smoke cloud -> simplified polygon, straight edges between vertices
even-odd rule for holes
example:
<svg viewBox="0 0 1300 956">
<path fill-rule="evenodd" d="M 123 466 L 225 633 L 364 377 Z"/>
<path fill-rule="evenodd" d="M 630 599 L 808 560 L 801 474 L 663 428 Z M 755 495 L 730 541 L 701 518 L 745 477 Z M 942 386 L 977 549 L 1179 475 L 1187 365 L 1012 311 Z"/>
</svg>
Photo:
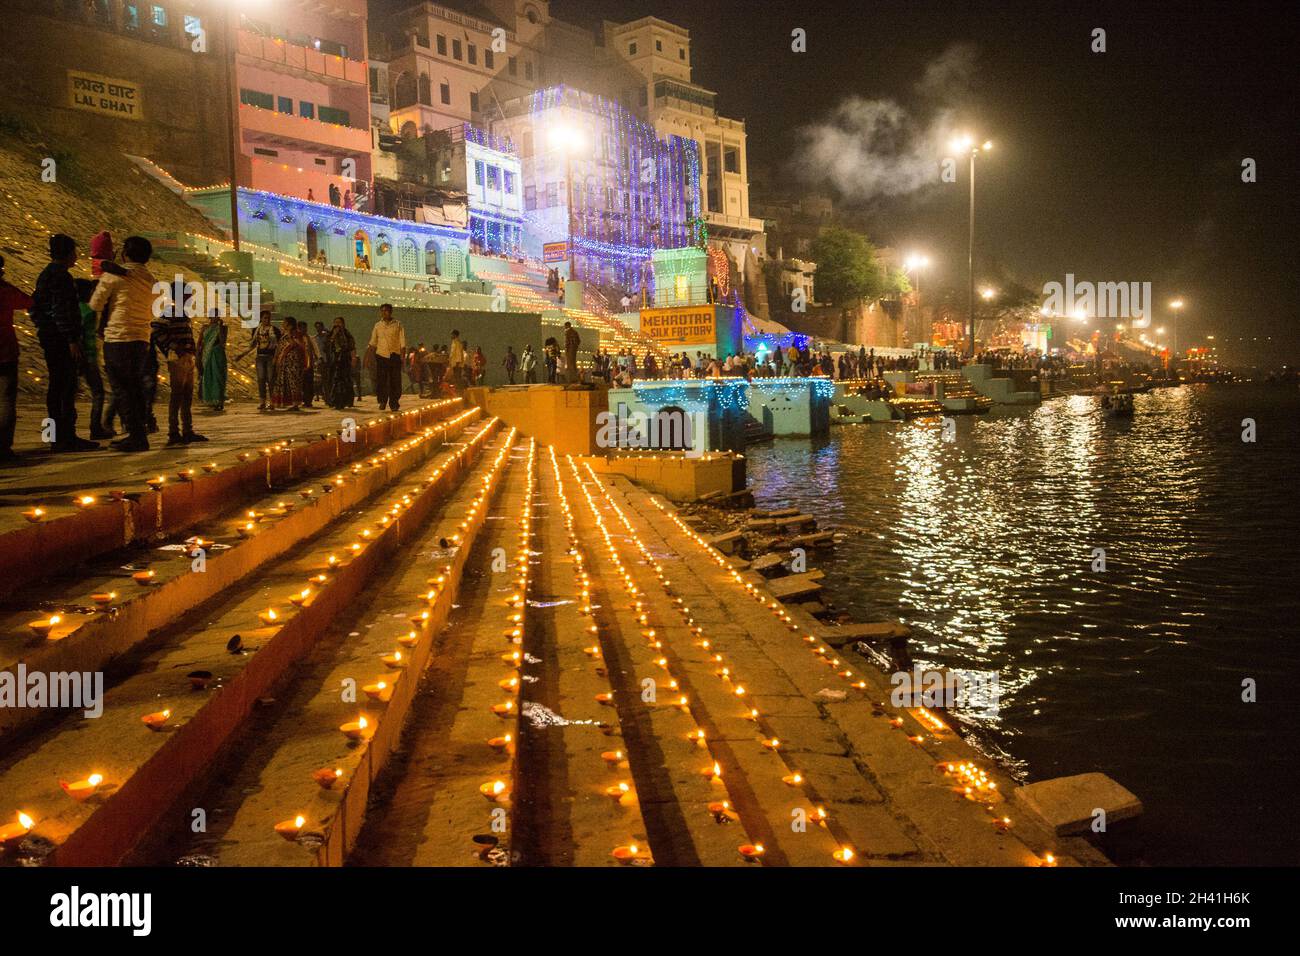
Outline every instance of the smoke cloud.
<svg viewBox="0 0 1300 956">
<path fill-rule="evenodd" d="M 806 182 L 831 185 L 844 199 L 855 202 L 907 194 L 939 181 L 940 162 L 950 151 L 948 146 L 958 129 L 954 104 L 966 99 L 976 58 L 975 48 L 957 43 L 929 63 L 915 86 L 917 107 L 910 110 L 893 99 L 867 99 L 856 95 L 840 103 L 825 121 L 801 128 L 802 147 L 793 160 L 796 173 Z"/>
</svg>

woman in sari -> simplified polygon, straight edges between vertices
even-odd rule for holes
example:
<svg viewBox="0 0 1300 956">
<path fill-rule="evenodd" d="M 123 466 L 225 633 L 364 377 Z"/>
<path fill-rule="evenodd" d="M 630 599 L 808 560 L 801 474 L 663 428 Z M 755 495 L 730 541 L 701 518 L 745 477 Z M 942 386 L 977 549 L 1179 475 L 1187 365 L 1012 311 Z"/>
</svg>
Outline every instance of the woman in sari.
<svg viewBox="0 0 1300 956">
<path fill-rule="evenodd" d="M 200 399 L 218 412 L 223 412 L 227 385 L 227 364 L 226 345 L 228 329 L 223 320 L 214 313 L 208 325 L 204 327 L 201 338 L 199 372 L 200 378 Z"/>
<path fill-rule="evenodd" d="M 355 400 L 352 374 L 355 352 L 355 339 L 346 327 L 343 316 L 335 318 L 327 340 L 327 353 L 331 371 L 329 378 L 329 391 L 326 397 L 327 402 L 332 408 L 341 409 L 353 407 Z"/>
<path fill-rule="evenodd" d="M 303 400 L 303 381 L 307 360 L 305 339 L 299 334 L 296 319 L 286 316 L 283 325 L 283 331 L 274 360 L 271 385 L 271 408 L 299 411 Z"/>
</svg>

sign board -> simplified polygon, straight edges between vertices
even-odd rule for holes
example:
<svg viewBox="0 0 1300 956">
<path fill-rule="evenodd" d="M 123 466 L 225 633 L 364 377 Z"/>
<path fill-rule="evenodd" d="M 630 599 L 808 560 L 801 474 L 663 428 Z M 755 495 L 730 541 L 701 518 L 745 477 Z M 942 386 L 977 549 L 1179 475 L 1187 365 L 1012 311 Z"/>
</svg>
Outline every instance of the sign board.
<svg viewBox="0 0 1300 956">
<path fill-rule="evenodd" d="M 716 343 L 717 333 L 715 309 L 712 305 L 643 309 L 641 313 L 641 332 L 662 346 L 712 345 Z"/>
<path fill-rule="evenodd" d="M 69 92 L 72 107 L 130 120 L 142 121 L 142 93 L 139 86 L 134 82 L 68 69 Z"/>
<path fill-rule="evenodd" d="M 567 260 L 568 256 L 568 246 L 567 242 L 553 242 L 543 244 L 543 262 L 563 262 Z"/>
</svg>

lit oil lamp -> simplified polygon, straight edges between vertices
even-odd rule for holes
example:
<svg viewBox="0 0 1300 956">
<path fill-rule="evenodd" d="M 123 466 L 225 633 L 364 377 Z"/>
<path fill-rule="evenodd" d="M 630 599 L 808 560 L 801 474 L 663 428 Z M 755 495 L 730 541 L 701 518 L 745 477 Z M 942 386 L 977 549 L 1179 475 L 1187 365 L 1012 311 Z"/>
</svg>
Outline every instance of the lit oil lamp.
<svg viewBox="0 0 1300 956">
<path fill-rule="evenodd" d="M 328 574 L 320 573 L 309 578 L 309 581 L 319 587 L 323 586 L 329 581 Z"/>
<path fill-rule="evenodd" d="M 615 847 L 611 855 L 622 864 L 627 865 L 639 859 L 641 855 L 641 851 L 639 847 L 633 843 L 629 845 Z"/>
<path fill-rule="evenodd" d="M 722 772 L 719 762 L 715 761 L 712 765 L 701 769 L 700 774 L 709 778 L 714 782 L 721 782 Z"/>
<path fill-rule="evenodd" d="M 1040 864 L 1043 867 L 1051 868 L 1056 867 L 1057 861 L 1053 854 L 1047 853 Z"/>
<path fill-rule="evenodd" d="M 17 816 L 17 822 L 0 826 L 0 848 L 11 841 L 18 840 L 25 836 L 35 826 L 35 821 L 27 813 L 19 812 Z"/>
<path fill-rule="evenodd" d="M 300 497 L 304 500 L 309 500 L 313 497 L 313 492 L 309 489 L 304 489 L 299 491 Z"/>
<path fill-rule="evenodd" d="M 505 654 L 501 655 L 501 659 L 504 663 L 516 665 L 521 661 L 522 657 L 521 652 L 517 651 L 513 651 Z"/>
<path fill-rule="evenodd" d="M 157 491 L 161 489 L 165 483 L 166 480 L 164 476 L 160 475 L 146 480 L 146 483 L 150 489 Z"/>
<path fill-rule="evenodd" d="M 306 821 L 301 814 L 290 820 L 282 821 L 274 825 L 275 832 L 288 841 L 292 842 L 297 840 Z"/>
<path fill-rule="evenodd" d="M 803 777 L 797 772 L 791 774 L 785 775 L 782 779 L 784 783 L 790 786 L 800 786 L 803 782 Z"/>
<path fill-rule="evenodd" d="M 254 531 L 254 522 L 250 521 L 236 526 L 235 531 L 239 538 L 248 538 L 252 536 Z"/>
<path fill-rule="evenodd" d="M 204 463 L 201 467 L 203 471 L 210 474 L 217 470 L 217 463 L 215 462 Z"/>
<path fill-rule="evenodd" d="M 177 479 L 183 481 L 191 481 L 196 475 L 196 471 L 193 467 L 188 469 L 184 469 L 177 472 Z"/>
<path fill-rule="evenodd" d="M 74 497 L 73 502 L 76 507 L 83 509 L 93 506 L 97 500 L 95 496 L 86 494 Z"/>
<path fill-rule="evenodd" d="M 409 648 L 414 646 L 418 643 L 419 637 L 417 632 L 413 630 L 400 636 L 396 639 L 398 643 Z"/>
<path fill-rule="evenodd" d="M 327 790 L 332 789 L 334 785 L 343 775 L 343 770 L 339 768 L 323 768 L 313 772 L 312 777 L 315 782 L 323 789 Z"/>
<path fill-rule="evenodd" d="M 29 629 L 39 637 L 48 638 L 55 627 L 61 623 L 62 619 L 60 615 L 55 614 L 47 618 L 34 620 L 28 623 Z"/>
<path fill-rule="evenodd" d="M 278 613 L 272 608 L 259 612 L 258 616 L 262 623 L 267 626 L 273 626 L 279 623 Z"/>
<path fill-rule="evenodd" d="M 369 725 L 368 722 L 364 716 L 360 716 L 357 721 L 349 722 L 340 726 L 339 730 L 347 737 L 352 740 L 359 740 L 363 738 Z"/>
<path fill-rule="evenodd" d="M 330 554 L 327 559 L 327 566 L 331 571 L 339 566 L 339 560 L 336 555 Z"/>
<path fill-rule="evenodd" d="M 491 738 L 487 742 L 488 746 L 497 752 L 505 752 L 513 739 L 509 733 L 505 735 Z"/>
<path fill-rule="evenodd" d="M 496 780 L 491 782 L 482 784 L 479 788 L 481 794 L 487 799 L 492 802 L 498 802 L 503 799 L 507 794 L 507 786 L 502 780 Z"/>
<path fill-rule="evenodd" d="M 625 758 L 624 753 L 620 750 L 602 752 L 601 757 L 604 762 L 612 769 L 617 767 Z"/>
<path fill-rule="evenodd" d="M 411 615 L 409 619 L 411 624 L 416 627 L 421 627 L 426 626 L 430 618 L 430 613 L 426 610 L 417 614 Z"/>
<path fill-rule="evenodd" d="M 171 715 L 170 708 L 160 711 L 144 715 L 141 719 L 144 724 L 152 730 L 161 730 L 167 723 Z"/>
<path fill-rule="evenodd" d="M 289 600 L 293 605 L 301 607 L 307 600 L 311 596 L 312 592 L 310 588 L 304 588 L 299 592 L 290 596 Z"/>
<path fill-rule="evenodd" d="M 595 696 L 595 700 L 600 704 L 606 706 L 612 706 L 613 700 L 613 695 L 610 693 L 600 693 Z"/>
<path fill-rule="evenodd" d="M 775 738 L 766 739 L 762 740 L 762 746 L 767 749 L 775 751 L 780 748 L 780 743 L 779 739 L 774 737 Z"/>
<path fill-rule="evenodd" d="M 399 669 L 405 667 L 406 663 L 400 651 L 395 651 L 392 653 L 381 657 L 381 661 L 390 669 Z"/>
<path fill-rule="evenodd" d="M 856 853 L 851 846 L 846 845 L 838 848 L 832 853 L 833 858 L 838 862 L 846 865 L 852 862 L 856 857 Z"/>
<path fill-rule="evenodd" d="M 514 711 L 514 701 L 507 701 L 505 702 L 492 705 L 491 709 L 494 714 L 504 719 L 510 716 Z"/>
<path fill-rule="evenodd" d="M 190 682 L 192 690 L 202 690 L 207 688 L 213 678 L 212 672 L 204 670 L 198 670 L 187 673 L 187 678 Z"/>
<path fill-rule="evenodd" d="M 91 594 L 91 601 L 97 605 L 104 606 L 110 605 L 116 599 L 117 595 L 114 590 L 109 592 L 102 592 Z"/>
<path fill-rule="evenodd" d="M 83 780 L 72 782 L 60 781 L 60 785 L 66 793 L 78 802 L 83 802 L 93 795 L 104 781 L 103 774 L 93 773 Z"/>
<path fill-rule="evenodd" d="M 45 509 L 38 507 L 33 508 L 22 512 L 23 517 L 30 523 L 36 523 L 42 520 L 46 513 Z"/>
<path fill-rule="evenodd" d="M 519 681 L 518 677 L 509 677 L 498 682 L 498 685 L 501 689 L 510 691 L 517 690 L 519 685 Z"/>
<path fill-rule="evenodd" d="M 583 650 L 586 655 L 592 658 L 599 658 L 601 654 L 600 648 L 597 646 L 591 646 L 583 648 Z"/>
<path fill-rule="evenodd" d="M 139 584 L 143 586 L 148 586 L 153 582 L 156 576 L 156 572 L 151 569 L 138 571 L 133 573 L 132 578 Z"/>
<path fill-rule="evenodd" d="M 744 844 L 738 847 L 738 851 L 741 856 L 748 861 L 754 861 L 759 859 L 765 854 L 765 849 L 762 844 Z"/>
</svg>

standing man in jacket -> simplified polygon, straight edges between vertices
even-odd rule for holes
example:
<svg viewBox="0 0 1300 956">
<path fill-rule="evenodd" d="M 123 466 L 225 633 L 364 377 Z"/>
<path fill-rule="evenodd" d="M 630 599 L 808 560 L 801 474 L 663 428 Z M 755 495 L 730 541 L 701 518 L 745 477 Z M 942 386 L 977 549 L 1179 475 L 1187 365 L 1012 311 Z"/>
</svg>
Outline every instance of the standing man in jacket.
<svg viewBox="0 0 1300 956">
<path fill-rule="evenodd" d="M 77 259 L 77 245 L 70 236 L 55 233 L 49 240 L 50 261 L 36 281 L 30 314 L 46 359 L 48 376 L 47 395 L 47 414 L 54 424 L 52 447 L 54 451 L 85 451 L 99 449 L 98 443 L 79 438 L 75 435 L 78 370 L 83 358 L 82 337 L 84 332 L 75 284 L 69 271 Z"/>
<path fill-rule="evenodd" d="M 577 361 L 578 351 L 580 343 L 580 336 L 568 321 L 564 323 L 564 345 L 566 378 L 569 384 L 576 384 L 579 380 Z"/>
</svg>

